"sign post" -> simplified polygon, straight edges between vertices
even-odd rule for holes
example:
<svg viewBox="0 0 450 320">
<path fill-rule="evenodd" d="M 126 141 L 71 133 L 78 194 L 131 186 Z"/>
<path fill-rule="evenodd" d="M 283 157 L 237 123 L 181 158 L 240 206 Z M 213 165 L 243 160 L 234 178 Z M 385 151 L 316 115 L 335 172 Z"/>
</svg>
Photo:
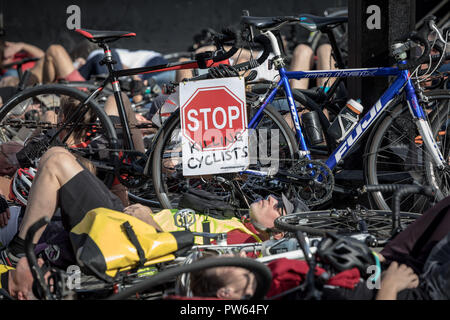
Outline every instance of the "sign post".
<svg viewBox="0 0 450 320">
<path fill-rule="evenodd" d="M 182 143 L 183 165 L 183 176 L 196 176 L 238 172 L 246 170 L 250 163 L 248 143 L 247 117 L 244 79 L 236 78 L 215 79 L 184 83 L 180 83 L 180 108 Z"/>
</svg>

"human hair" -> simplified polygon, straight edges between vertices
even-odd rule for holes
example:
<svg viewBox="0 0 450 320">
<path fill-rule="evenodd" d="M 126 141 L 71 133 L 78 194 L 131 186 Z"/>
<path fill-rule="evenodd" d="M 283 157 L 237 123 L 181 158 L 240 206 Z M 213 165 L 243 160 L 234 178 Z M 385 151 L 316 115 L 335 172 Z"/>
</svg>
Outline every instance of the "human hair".
<svg viewBox="0 0 450 320">
<path fill-rule="evenodd" d="M 95 44 L 86 39 L 83 39 L 82 41 L 75 45 L 75 46 L 70 52 L 70 56 L 72 60 L 76 60 L 78 58 L 82 58 L 86 60 L 91 52 L 99 47 Z"/>
<path fill-rule="evenodd" d="M 193 295 L 199 297 L 217 297 L 217 291 L 227 285 L 226 277 L 220 276 L 217 271 L 216 267 L 210 268 L 193 272 L 190 273 L 190 288 Z M 198 261 L 206 259 L 214 258 L 218 258 L 217 252 L 211 251 L 204 251 L 202 257 L 198 259 Z"/>
<path fill-rule="evenodd" d="M 87 124 L 92 123 L 96 120 L 96 114 L 90 108 L 85 115 L 83 121 L 77 125 L 71 135 L 75 143 L 78 143 L 85 140 L 87 134 L 89 130 Z M 60 103 L 60 111 L 62 120 L 69 119 L 73 113 L 77 111 L 80 105 L 80 101 L 68 96 L 62 96 Z M 96 176 L 96 168 L 91 161 L 75 153 L 75 157 L 92 173 Z"/>
<path fill-rule="evenodd" d="M 89 108 L 82 121 L 76 125 L 72 133 L 72 136 L 75 142 L 77 143 L 83 140 L 86 136 L 89 130 L 87 124 L 92 123 L 96 120 L 96 114 Z M 60 107 L 61 119 L 64 121 L 68 120 L 78 109 L 80 105 L 80 101 L 74 98 L 67 96 L 62 96 L 60 103 Z"/>
</svg>

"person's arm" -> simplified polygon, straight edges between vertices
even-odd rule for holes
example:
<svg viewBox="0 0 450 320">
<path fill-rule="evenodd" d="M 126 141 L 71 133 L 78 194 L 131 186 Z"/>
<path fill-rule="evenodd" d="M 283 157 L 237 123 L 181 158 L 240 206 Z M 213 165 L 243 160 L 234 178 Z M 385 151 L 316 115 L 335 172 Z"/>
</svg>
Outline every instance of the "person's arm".
<svg viewBox="0 0 450 320">
<path fill-rule="evenodd" d="M 33 57 L 40 58 L 44 57 L 45 54 L 44 51 L 37 47 L 33 45 L 27 43 L 21 42 L 5 42 L 5 49 L 4 53 L 5 55 L 5 59 L 10 58 L 11 58 L 17 53 L 21 51 L 24 51 Z"/>
<path fill-rule="evenodd" d="M 155 221 L 152 216 L 152 210 L 148 207 L 144 206 L 140 204 L 134 204 L 130 206 L 129 206 L 124 209 L 124 213 L 125 213 L 139 219 L 144 222 L 152 226 L 157 230 L 161 232 L 163 232 L 162 228 Z"/>
<path fill-rule="evenodd" d="M 400 265 L 396 262 L 392 262 L 389 267 L 383 275 L 381 282 L 380 288 L 377 295 L 376 300 L 397 300 L 397 295 L 401 290 L 416 288 L 419 282 L 418 276 L 415 274 L 413 270 L 405 265 Z"/>
</svg>

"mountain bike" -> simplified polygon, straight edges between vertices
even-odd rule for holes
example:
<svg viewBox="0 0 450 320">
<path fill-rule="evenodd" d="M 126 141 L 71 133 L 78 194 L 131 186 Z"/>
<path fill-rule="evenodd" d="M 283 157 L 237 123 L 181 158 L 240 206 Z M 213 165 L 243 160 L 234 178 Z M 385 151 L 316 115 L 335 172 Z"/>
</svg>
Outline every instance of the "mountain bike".
<svg viewBox="0 0 450 320">
<path fill-rule="evenodd" d="M 243 25 L 254 27 L 270 39 L 274 56 L 270 64 L 279 71 L 280 79 L 266 95 L 256 98 L 255 103 L 251 103 L 248 128 L 252 130 L 265 129 L 276 129 L 279 133 L 279 155 L 266 155 L 279 163 L 279 171 L 268 171 L 261 158 L 247 170 L 234 174 L 183 178 L 179 111 L 175 112 L 166 122 L 157 139 L 152 164 L 154 189 L 163 208 L 176 208 L 181 194 L 189 188 L 199 188 L 229 196 L 230 202 L 240 208 L 249 208 L 251 203 L 272 194 L 280 196 L 282 192 L 299 198 L 312 207 L 326 204 L 331 198 L 334 187 L 333 173 L 339 172 L 342 163 L 365 134 L 372 132 L 364 159 L 367 184 L 428 184 L 436 188 L 436 199 L 441 199 L 449 193 L 447 180 L 449 171 L 447 138 L 447 119 L 450 109 L 448 92 L 442 95 L 422 93 L 413 78 L 421 64 L 429 62 L 430 45 L 427 40 L 415 33 L 393 44 L 392 53 L 397 62 L 397 67 L 310 71 L 286 71 L 279 40 L 273 32 L 290 23 L 301 24 L 313 30 L 346 22 L 344 17 L 327 18 L 304 15 L 298 17 L 242 17 Z M 309 142 L 304 135 L 289 79 L 329 77 L 341 78 L 374 76 L 395 77 L 387 90 L 377 102 L 339 142 L 325 161 L 315 159 Z M 295 136 L 293 132 L 271 105 L 280 90 L 283 90 L 294 126 Z M 422 212 L 430 203 L 426 198 L 404 199 L 402 211 Z M 374 193 L 375 205 L 380 209 L 389 210 L 390 191 Z M 391 124 L 402 117 L 412 125 L 410 129 L 394 137 L 389 133 L 394 129 Z M 306 104 L 305 109 L 318 111 L 324 133 L 327 137 L 328 121 L 320 108 L 313 104 Z M 409 50 L 419 43 L 424 49 L 421 57 L 407 59 Z M 441 42 L 446 45 L 447 40 L 435 26 L 434 21 L 429 19 L 430 32 L 436 32 Z M 193 80 L 204 79 L 208 76 L 199 76 Z M 440 63 L 444 57 L 435 57 Z M 259 142 L 251 140 L 249 145 Z"/>
</svg>

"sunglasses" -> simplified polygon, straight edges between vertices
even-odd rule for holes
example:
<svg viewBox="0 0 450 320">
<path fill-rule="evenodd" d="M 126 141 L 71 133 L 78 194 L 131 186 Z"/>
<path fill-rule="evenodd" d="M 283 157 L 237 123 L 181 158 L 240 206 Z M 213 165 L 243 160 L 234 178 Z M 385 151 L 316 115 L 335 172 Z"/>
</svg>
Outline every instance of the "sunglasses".
<svg viewBox="0 0 450 320">
<path fill-rule="evenodd" d="M 278 197 L 273 195 L 268 195 L 265 199 L 261 197 L 257 200 L 254 202 L 258 202 L 264 200 L 268 201 L 270 197 L 271 197 L 276 200 L 278 202 L 274 205 L 274 209 L 279 213 L 279 216 L 284 216 L 286 212 L 286 209 L 284 203 L 281 198 Z M 276 228 L 270 228 L 263 226 L 259 223 L 257 221 L 251 220 L 252 224 L 259 230 L 265 232 L 269 234 L 275 234 L 282 233 L 285 232 Z"/>
</svg>

